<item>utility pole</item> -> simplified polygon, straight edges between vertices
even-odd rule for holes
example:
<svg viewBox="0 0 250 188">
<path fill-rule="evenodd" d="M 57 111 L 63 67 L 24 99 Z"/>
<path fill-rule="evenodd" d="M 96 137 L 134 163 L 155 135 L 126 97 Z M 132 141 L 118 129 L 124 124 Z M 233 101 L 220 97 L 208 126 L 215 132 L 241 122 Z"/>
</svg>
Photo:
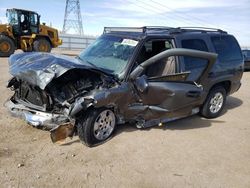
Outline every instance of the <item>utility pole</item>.
<svg viewBox="0 0 250 188">
<path fill-rule="evenodd" d="M 62 33 L 67 33 L 71 30 L 74 30 L 75 34 L 82 35 L 83 35 L 83 31 L 82 20 L 81 13 L 80 4 L 79 0 L 66 0 L 66 5 L 65 10 L 64 21 Z"/>
</svg>

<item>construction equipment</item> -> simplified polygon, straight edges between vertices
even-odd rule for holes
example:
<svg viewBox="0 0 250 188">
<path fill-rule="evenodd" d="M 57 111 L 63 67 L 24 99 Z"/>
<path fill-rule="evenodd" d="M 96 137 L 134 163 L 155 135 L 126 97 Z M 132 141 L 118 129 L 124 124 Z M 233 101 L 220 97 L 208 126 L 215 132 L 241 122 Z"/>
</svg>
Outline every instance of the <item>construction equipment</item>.
<svg viewBox="0 0 250 188">
<path fill-rule="evenodd" d="M 6 16 L 8 20 L 8 24 L 0 24 L 0 57 L 8 57 L 13 54 L 16 49 L 21 49 L 25 52 L 35 51 L 40 52 L 50 52 L 52 48 L 54 48 L 62 44 L 62 40 L 58 36 L 58 32 L 56 28 L 49 27 L 44 24 L 46 23 L 40 24 L 40 16 L 35 12 L 27 10 L 18 9 L 12 8 L 14 9 L 6 9 Z"/>
</svg>

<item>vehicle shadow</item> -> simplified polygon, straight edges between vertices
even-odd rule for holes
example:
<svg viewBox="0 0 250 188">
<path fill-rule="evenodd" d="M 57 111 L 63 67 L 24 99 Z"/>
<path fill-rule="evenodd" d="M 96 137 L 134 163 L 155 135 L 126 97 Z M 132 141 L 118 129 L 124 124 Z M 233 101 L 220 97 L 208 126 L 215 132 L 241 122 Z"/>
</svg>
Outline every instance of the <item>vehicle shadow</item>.
<svg viewBox="0 0 250 188">
<path fill-rule="evenodd" d="M 140 130 L 147 131 L 148 131 L 152 129 L 173 130 L 183 130 L 194 129 L 210 127 L 213 123 L 224 123 L 224 121 L 219 120 L 215 118 L 216 119 L 207 119 L 202 117 L 198 115 L 194 115 L 192 116 L 186 117 L 181 119 L 165 123 L 161 126 L 156 125 L 149 128 L 142 129 Z M 223 110 L 221 115 L 224 115 L 226 112 L 238 107 L 242 105 L 243 101 L 242 100 L 232 96 L 228 96 L 224 110 Z M 123 124 L 125 125 L 120 125 L 118 126 L 116 131 L 116 135 L 120 134 L 124 132 L 130 132 L 138 130 L 135 125 L 136 124 Z"/>
<path fill-rule="evenodd" d="M 139 129 L 142 131 L 149 131 L 152 129 L 171 130 L 185 130 L 202 128 L 209 127 L 214 123 L 224 123 L 224 121 L 217 120 L 213 119 L 207 119 L 202 117 L 198 115 L 195 115 L 191 116 L 168 122 L 165 123 L 161 126 L 156 125 L 148 128 Z M 134 124 L 126 124 L 118 127 L 116 133 L 117 135 L 124 132 L 130 132 L 138 130 Z"/>
<path fill-rule="evenodd" d="M 228 96 L 227 99 L 225 107 L 221 114 L 222 115 L 223 115 L 228 111 L 238 107 L 242 105 L 243 103 L 244 102 L 240 99 L 232 96 Z"/>
<path fill-rule="evenodd" d="M 58 143 L 58 145 L 62 146 L 66 146 L 71 145 L 75 143 L 80 143 L 81 142 L 79 138 L 77 137 L 76 139 L 76 137 L 70 140 L 66 139 L 64 139 L 66 140 L 61 142 L 63 143 Z"/>
</svg>

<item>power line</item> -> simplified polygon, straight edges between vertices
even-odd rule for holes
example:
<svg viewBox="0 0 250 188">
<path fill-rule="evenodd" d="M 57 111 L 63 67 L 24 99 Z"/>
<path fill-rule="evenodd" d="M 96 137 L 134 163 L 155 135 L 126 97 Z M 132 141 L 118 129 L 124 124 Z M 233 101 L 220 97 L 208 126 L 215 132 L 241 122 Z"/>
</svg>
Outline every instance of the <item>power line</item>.
<svg viewBox="0 0 250 188">
<path fill-rule="evenodd" d="M 140 5 L 139 5 L 131 1 L 128 1 L 138 7 L 148 10 L 151 14 L 153 12 L 159 14 L 157 15 L 161 17 L 165 19 L 163 20 L 166 20 L 166 17 L 161 14 L 157 11 L 155 11 L 155 9 L 151 7 L 148 7 L 150 8 Z M 179 21 L 176 19 L 177 18 L 171 15 L 168 15 L 168 16 L 173 18 L 174 19 L 176 20 L 174 21 Z M 189 25 L 191 23 L 189 23 L 185 20 L 180 21 L 183 23 L 183 22 Z M 168 23 L 165 21 L 163 22 L 167 23 L 163 25 L 168 25 L 169 27 L 169 23 Z M 157 21 L 159 21 L 158 19 Z"/>
<path fill-rule="evenodd" d="M 133 2 L 130 2 L 133 4 L 139 7 L 141 7 L 145 9 L 150 10 L 150 12 L 154 12 L 158 14 L 158 16 L 163 17 L 165 21 L 166 19 L 166 17 L 163 15 L 167 15 L 167 18 L 172 18 L 173 20 L 183 23 L 187 24 L 189 26 L 191 23 L 193 27 L 193 23 L 195 23 L 195 22 L 190 20 L 185 17 L 176 15 L 165 13 L 161 13 L 155 10 L 159 10 L 159 8 L 150 4 L 143 2 L 139 0 L 136 1 L 138 1 L 142 4 L 146 5 L 145 6 L 139 5 Z M 198 25 L 201 25 L 199 22 Z M 169 25 L 169 23 L 166 24 Z"/>
<path fill-rule="evenodd" d="M 160 6 L 160 7 L 164 7 L 169 10 L 173 12 L 173 14 L 179 14 L 179 17 L 183 17 L 184 18 L 182 15 L 182 14 L 186 15 L 191 18 L 193 19 L 191 20 L 195 20 L 199 22 L 203 25 L 205 22 L 207 26 L 208 25 L 211 25 L 208 27 L 213 27 L 218 28 L 218 26 L 216 25 L 215 25 L 208 23 L 204 20 L 190 15 L 190 14 L 183 12 L 175 10 L 165 5 L 154 0 L 148 0 L 150 1 Z M 240 33 L 247 33 L 244 31 L 238 30 L 234 28 L 233 30 Z M 231 29 L 223 24 L 224 25 L 219 26 L 221 27 L 225 28 L 227 30 L 231 30 Z M 144 3 L 146 4 L 145 1 Z"/>
<path fill-rule="evenodd" d="M 181 18 L 182 21 L 180 22 L 187 24 L 189 26 L 193 26 L 193 23 L 195 23 L 199 25 L 199 26 L 202 25 L 206 27 L 213 27 L 218 28 L 218 26 L 213 25 L 208 23 L 207 22 L 205 26 L 203 20 L 202 23 L 197 23 L 201 21 L 201 19 L 197 19 L 195 18 L 196 21 L 190 20 L 185 17 L 178 15 L 179 16 L 174 16 L 170 14 L 166 14 L 166 13 L 163 15 L 168 15 L 168 17 L 172 17 L 174 19 L 172 20 L 178 21 L 177 17 Z M 147 6 L 146 7 L 141 5 L 139 5 L 133 2 L 129 1 L 131 3 L 138 7 L 140 7 L 149 10 L 151 12 L 157 13 L 158 14 L 157 16 L 163 17 L 165 19 L 167 18 L 161 14 L 160 13 L 160 12 L 154 10 L 159 10 L 159 7 L 154 6 L 151 4 L 146 3 L 139 0 L 136 0 L 143 4 Z M 227 26 L 223 25 L 219 25 L 221 26 L 219 27 L 229 31 L 230 30 L 232 30 L 238 33 L 246 33 L 245 31 L 239 30 L 235 28 L 232 29 Z M 172 10 L 174 10 L 162 4 L 158 5 Z M 192 17 L 188 15 L 190 14 L 184 13 L 186 15 L 190 17 Z M 170 26 L 168 22 L 166 25 Z M 176 14 L 174 13 L 172 12 L 172 14 Z M 180 13 L 182 12 L 177 11 Z M 164 22 L 166 23 L 165 20 Z M 209 25 L 211 26 L 206 26 Z M 154 0 L 150 0 L 152 1 Z M 198 20 L 200 21 L 197 21 Z"/>
<path fill-rule="evenodd" d="M 184 17 L 176 16 L 172 16 L 174 15 L 164 12 L 166 13 L 161 13 L 162 17 L 163 15 L 167 15 L 169 17 L 173 17 L 176 21 L 177 19 L 177 17 L 183 21 L 181 22 L 184 22 L 188 24 L 190 24 L 188 19 L 184 18 Z M 145 5 L 150 7 L 151 9 L 155 10 L 159 10 L 159 8 L 154 6 L 154 5 L 148 3 L 138 0 L 136 0 L 143 4 L 145 4 Z"/>
<path fill-rule="evenodd" d="M 128 0 L 129 3 L 133 4 L 138 7 L 142 8 L 146 10 L 150 13 L 152 13 L 152 10 L 139 5 L 135 3 Z M 158 13 L 158 12 L 153 11 L 153 12 Z M 162 22 L 160 20 L 160 23 L 164 23 Z M 166 23 L 162 24 L 164 25 L 167 23 L 164 21 Z M 158 21 L 159 23 L 159 20 L 157 20 Z"/>
<path fill-rule="evenodd" d="M 157 2 L 153 0 L 149 0 L 155 4 L 157 4 L 157 5 L 165 8 L 171 11 L 172 13 L 173 14 L 178 15 L 180 17 L 187 19 L 187 18 L 183 16 L 183 14 L 191 18 L 193 19 L 191 20 L 196 20 L 197 24 L 199 21 L 199 24 L 203 24 L 205 23 L 206 25 L 210 25 L 212 27 L 218 27 L 212 24 L 206 22 L 208 21 L 203 20 L 199 18 L 197 18 L 193 16 L 192 16 L 189 14 L 184 12 L 178 11 L 167 6 L 161 3 Z M 190 21 L 193 22 L 195 21 Z"/>
</svg>

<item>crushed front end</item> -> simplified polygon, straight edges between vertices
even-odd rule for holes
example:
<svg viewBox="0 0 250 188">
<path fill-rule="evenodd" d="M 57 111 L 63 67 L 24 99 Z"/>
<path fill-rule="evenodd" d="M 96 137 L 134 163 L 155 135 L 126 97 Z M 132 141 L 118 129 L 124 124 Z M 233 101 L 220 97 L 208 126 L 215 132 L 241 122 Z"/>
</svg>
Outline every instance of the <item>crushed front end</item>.
<svg viewBox="0 0 250 188">
<path fill-rule="evenodd" d="M 41 53 L 28 53 L 25 55 L 14 55 L 9 59 L 10 71 L 13 77 L 6 86 L 14 92 L 13 96 L 4 104 L 8 108 L 12 115 L 21 117 L 27 121 L 27 123 L 35 127 L 39 127 L 50 130 L 56 135 L 51 136 L 53 141 L 57 141 L 56 134 L 55 130 L 59 130 L 62 132 L 67 132 L 66 136 L 72 135 L 72 128 L 75 124 L 75 118 L 79 112 L 85 110 L 95 102 L 90 96 L 89 98 L 90 93 L 100 90 L 108 87 L 109 78 L 100 72 L 89 67 L 79 65 L 75 59 L 70 60 L 61 56 L 56 56 L 51 54 Z M 62 137 L 60 133 L 60 138 Z"/>
<path fill-rule="evenodd" d="M 9 62 L 10 74 L 14 77 L 9 81 L 8 88 L 14 91 L 14 94 L 6 104 L 10 111 L 15 115 L 21 116 L 30 124 L 37 127 L 43 127 L 51 130 L 51 137 L 53 142 L 71 135 L 77 132 L 81 140 L 89 145 L 94 145 L 102 142 L 111 137 L 116 124 L 120 124 L 134 118 L 134 114 L 140 116 L 140 111 L 130 108 L 132 103 L 136 103 L 137 99 L 134 88 L 131 83 L 123 80 L 131 58 L 132 58 L 137 45 L 138 41 L 130 38 L 108 34 L 100 37 L 85 50 L 77 58 L 70 58 L 66 56 L 44 53 L 27 53 L 15 54 L 9 58 Z"/>
</svg>

